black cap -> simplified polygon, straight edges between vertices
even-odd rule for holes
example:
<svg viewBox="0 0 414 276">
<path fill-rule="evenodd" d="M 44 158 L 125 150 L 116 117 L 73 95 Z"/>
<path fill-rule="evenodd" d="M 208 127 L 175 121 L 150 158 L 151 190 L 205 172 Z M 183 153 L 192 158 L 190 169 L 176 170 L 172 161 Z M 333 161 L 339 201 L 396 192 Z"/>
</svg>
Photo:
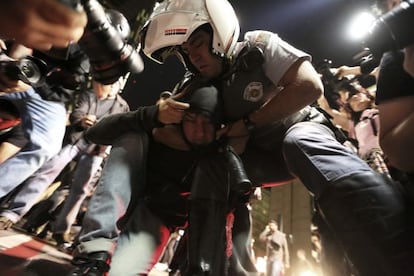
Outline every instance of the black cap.
<svg viewBox="0 0 414 276">
<path fill-rule="evenodd" d="M 209 84 L 204 84 L 193 88 L 189 87 L 186 93 L 179 101 L 185 102 L 190 104 L 190 107 L 186 110 L 187 112 L 200 113 L 204 115 L 209 118 L 217 127 L 221 124 L 222 120 L 222 108 L 220 102 L 219 93 L 218 89 L 214 86 Z"/>
</svg>

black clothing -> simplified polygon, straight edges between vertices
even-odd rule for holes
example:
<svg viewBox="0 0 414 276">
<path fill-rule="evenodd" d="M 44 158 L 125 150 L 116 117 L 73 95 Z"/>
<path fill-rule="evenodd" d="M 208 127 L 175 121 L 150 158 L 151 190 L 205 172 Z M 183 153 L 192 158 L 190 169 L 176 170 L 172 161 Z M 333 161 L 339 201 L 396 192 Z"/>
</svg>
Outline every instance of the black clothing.
<svg viewBox="0 0 414 276">
<path fill-rule="evenodd" d="M 69 119 L 71 123 L 67 132 L 69 134 L 68 141 L 64 141 L 73 144 L 79 140 L 85 130 L 81 125 L 82 120 L 84 116 L 88 114 L 97 116 L 96 117 L 97 122 L 104 117 L 115 113 L 119 114 L 129 110 L 129 107 L 127 103 L 121 96 L 117 95 L 115 99 L 105 99 L 99 100 L 93 91 L 88 91 L 81 94 L 72 113 L 71 114 Z"/>
<path fill-rule="evenodd" d="M 391 99 L 401 97 L 410 96 L 414 96 L 414 78 L 409 75 L 403 68 L 404 53 L 401 51 L 397 52 L 388 52 L 384 54 L 380 64 L 380 68 L 377 85 L 376 96 L 376 103 L 379 104 Z"/>
<path fill-rule="evenodd" d="M 7 142 L 21 148 L 25 146 L 28 142 L 28 138 L 24 135 L 24 131 L 20 122 L 19 124 L 14 127 L 8 131 L 4 133 L 0 133 L 0 143 Z"/>
</svg>

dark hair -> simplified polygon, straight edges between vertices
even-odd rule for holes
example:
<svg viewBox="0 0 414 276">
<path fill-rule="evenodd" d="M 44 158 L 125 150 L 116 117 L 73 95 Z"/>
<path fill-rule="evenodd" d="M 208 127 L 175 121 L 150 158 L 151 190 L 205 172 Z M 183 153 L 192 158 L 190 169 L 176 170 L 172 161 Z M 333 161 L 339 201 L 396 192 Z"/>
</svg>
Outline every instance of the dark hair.
<svg viewBox="0 0 414 276">
<path fill-rule="evenodd" d="M 194 81 L 187 88 L 186 94 L 179 100 L 190 104 L 189 110 L 188 108 L 186 112 L 190 112 L 202 114 L 210 119 L 217 129 L 222 122 L 223 118 L 223 112 L 218 90 L 214 85 L 202 82 Z"/>
</svg>

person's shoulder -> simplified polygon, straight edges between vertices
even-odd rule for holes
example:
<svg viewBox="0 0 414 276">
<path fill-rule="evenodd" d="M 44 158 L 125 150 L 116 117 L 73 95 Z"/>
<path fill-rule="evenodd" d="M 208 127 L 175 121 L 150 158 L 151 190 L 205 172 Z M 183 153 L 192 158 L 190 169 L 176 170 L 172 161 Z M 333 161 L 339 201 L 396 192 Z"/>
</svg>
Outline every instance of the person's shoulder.
<svg viewBox="0 0 414 276">
<path fill-rule="evenodd" d="M 404 55 L 402 51 L 391 51 L 383 54 L 382 59 L 381 57 L 380 69 L 384 70 L 385 69 L 393 68 L 397 68 L 401 67 L 404 59 Z"/>
<path fill-rule="evenodd" d="M 268 45 L 275 38 L 279 39 L 279 36 L 275 33 L 269 31 L 263 30 L 254 30 L 250 31 L 247 31 L 244 35 L 244 39 L 248 41 L 251 45 L 256 46 L 262 46 L 264 47 Z"/>
<path fill-rule="evenodd" d="M 122 96 L 118 94 L 116 97 L 116 100 L 120 106 L 125 107 L 125 109 L 130 110 L 129 104 Z"/>
</svg>

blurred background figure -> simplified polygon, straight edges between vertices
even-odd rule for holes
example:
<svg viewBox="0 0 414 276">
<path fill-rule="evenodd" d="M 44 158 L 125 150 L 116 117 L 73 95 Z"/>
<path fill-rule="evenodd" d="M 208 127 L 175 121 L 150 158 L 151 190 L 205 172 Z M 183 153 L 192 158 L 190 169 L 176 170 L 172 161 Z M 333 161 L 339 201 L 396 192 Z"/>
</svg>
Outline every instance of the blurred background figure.
<svg viewBox="0 0 414 276">
<path fill-rule="evenodd" d="M 266 276 L 278 276 L 285 275 L 286 270 L 290 268 L 290 258 L 288 246 L 286 236 L 286 234 L 280 231 L 277 223 L 275 220 L 271 220 L 267 225 L 264 230 L 259 236 L 260 240 L 266 242 L 267 271 Z"/>
<path fill-rule="evenodd" d="M 298 249 L 296 252 L 297 260 L 295 264 L 294 270 L 292 271 L 292 275 L 297 276 L 317 276 L 314 266 L 310 260 L 309 261 L 306 255 L 306 251 L 303 249 Z"/>
</svg>

